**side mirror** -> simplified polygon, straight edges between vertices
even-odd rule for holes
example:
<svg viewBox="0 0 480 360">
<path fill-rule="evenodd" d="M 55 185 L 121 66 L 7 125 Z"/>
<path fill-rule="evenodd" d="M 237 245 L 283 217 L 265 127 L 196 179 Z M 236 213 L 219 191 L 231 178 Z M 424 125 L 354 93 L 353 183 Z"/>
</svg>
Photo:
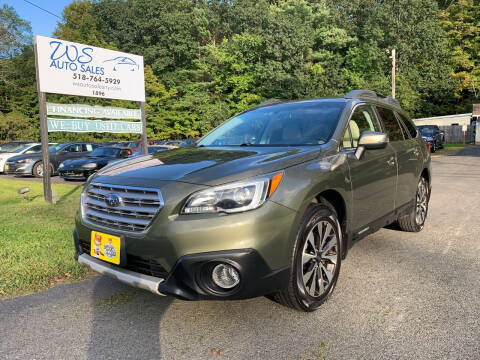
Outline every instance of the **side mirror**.
<svg viewBox="0 0 480 360">
<path fill-rule="evenodd" d="M 376 132 L 366 131 L 362 132 L 358 141 L 358 146 L 355 153 L 355 157 L 359 160 L 363 154 L 366 149 L 377 149 L 384 148 L 388 143 L 388 137 L 385 133 L 381 132 Z"/>
</svg>

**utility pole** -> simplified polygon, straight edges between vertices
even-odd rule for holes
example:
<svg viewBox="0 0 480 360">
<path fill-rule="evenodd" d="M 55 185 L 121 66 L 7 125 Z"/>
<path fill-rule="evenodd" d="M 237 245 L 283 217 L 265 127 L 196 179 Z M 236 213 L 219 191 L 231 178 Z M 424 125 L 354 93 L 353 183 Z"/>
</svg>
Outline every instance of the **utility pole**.
<svg viewBox="0 0 480 360">
<path fill-rule="evenodd" d="M 396 50 L 394 49 L 392 49 L 391 55 L 390 57 L 392 61 L 392 98 L 395 98 L 396 92 Z"/>
</svg>

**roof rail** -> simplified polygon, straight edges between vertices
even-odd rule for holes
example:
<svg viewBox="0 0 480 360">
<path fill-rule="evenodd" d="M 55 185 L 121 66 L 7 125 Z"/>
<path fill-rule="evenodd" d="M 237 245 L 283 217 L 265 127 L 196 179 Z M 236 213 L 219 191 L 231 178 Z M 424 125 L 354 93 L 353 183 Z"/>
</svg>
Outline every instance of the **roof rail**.
<svg viewBox="0 0 480 360">
<path fill-rule="evenodd" d="M 273 99 L 268 99 L 260 103 L 254 107 L 254 109 L 263 107 L 268 106 L 279 104 L 284 102 L 288 100 L 284 99 L 272 98 Z"/>
<path fill-rule="evenodd" d="M 375 91 L 369 90 L 360 89 L 358 90 L 353 90 L 349 92 L 345 95 L 345 98 L 350 98 L 348 99 L 357 98 L 365 98 L 372 99 L 383 102 L 396 107 L 401 107 L 400 103 L 395 99 L 394 98 L 377 93 Z"/>
</svg>

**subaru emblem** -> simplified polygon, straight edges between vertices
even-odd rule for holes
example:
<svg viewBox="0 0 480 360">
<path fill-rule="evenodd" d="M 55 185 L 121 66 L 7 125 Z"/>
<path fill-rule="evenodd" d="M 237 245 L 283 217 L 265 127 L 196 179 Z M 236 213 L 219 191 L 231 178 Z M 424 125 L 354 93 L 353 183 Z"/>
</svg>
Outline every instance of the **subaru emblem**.
<svg viewBox="0 0 480 360">
<path fill-rule="evenodd" d="M 107 206 L 112 207 L 116 207 L 120 205 L 122 201 L 121 197 L 114 193 L 109 193 L 105 198 L 105 202 Z"/>
</svg>

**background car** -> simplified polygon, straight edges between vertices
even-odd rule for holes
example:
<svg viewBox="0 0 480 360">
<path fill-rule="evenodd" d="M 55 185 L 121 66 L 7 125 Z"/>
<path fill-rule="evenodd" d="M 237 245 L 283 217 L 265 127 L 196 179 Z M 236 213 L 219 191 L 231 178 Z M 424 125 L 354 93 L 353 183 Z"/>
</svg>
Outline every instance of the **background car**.
<svg viewBox="0 0 480 360">
<path fill-rule="evenodd" d="M 22 145 L 14 150 L 10 152 L 1 152 L 0 155 L 0 173 L 4 173 L 4 167 L 6 162 L 9 158 L 24 154 L 33 154 L 40 153 L 41 151 L 41 144 L 37 143 L 28 143 L 30 144 L 26 144 Z M 50 143 L 49 146 L 57 145 L 56 144 L 56 143 Z"/>
<path fill-rule="evenodd" d="M 124 142 L 120 142 L 114 146 L 131 149 L 132 153 L 136 151 L 141 145 L 140 141 L 128 141 Z"/>
<path fill-rule="evenodd" d="M 193 139 L 187 139 L 180 143 L 179 147 L 192 147 L 196 145 L 196 142 L 200 139 L 196 138 L 191 138 Z"/>
<path fill-rule="evenodd" d="M 172 147 L 164 146 L 154 145 L 152 146 L 148 146 L 147 150 L 148 152 L 148 154 L 153 154 L 160 151 L 170 150 L 171 148 Z M 143 154 L 142 147 L 139 147 L 135 152 L 130 155 L 131 156 L 138 156 Z"/>
<path fill-rule="evenodd" d="M 36 141 L 30 140 L 23 140 L 21 141 L 11 141 L 5 142 L 0 144 L 0 152 L 11 152 L 26 144 L 35 143 L 36 143 Z"/>
<path fill-rule="evenodd" d="M 444 138 L 444 134 L 437 125 L 422 125 L 417 127 L 422 137 L 425 141 L 430 147 L 432 153 L 436 152 L 436 149 L 443 148 Z"/>
<path fill-rule="evenodd" d="M 49 149 L 50 161 L 50 174 L 55 174 L 60 163 L 68 159 L 83 157 L 87 155 L 96 148 L 98 147 L 98 144 L 93 143 L 75 142 L 65 142 L 57 145 Z M 44 168 L 41 153 L 37 153 L 35 154 L 26 154 L 13 157 L 7 160 L 4 172 L 8 174 L 22 175 L 23 176 L 33 175 L 37 177 L 43 177 Z"/>
<path fill-rule="evenodd" d="M 66 180 L 70 180 L 87 179 L 89 176 L 105 166 L 110 162 L 119 160 L 125 158 L 131 154 L 131 150 L 127 148 L 111 147 L 98 147 L 89 154 L 88 156 L 76 159 L 68 160 L 61 163 L 58 170 L 59 176 Z"/>
</svg>

